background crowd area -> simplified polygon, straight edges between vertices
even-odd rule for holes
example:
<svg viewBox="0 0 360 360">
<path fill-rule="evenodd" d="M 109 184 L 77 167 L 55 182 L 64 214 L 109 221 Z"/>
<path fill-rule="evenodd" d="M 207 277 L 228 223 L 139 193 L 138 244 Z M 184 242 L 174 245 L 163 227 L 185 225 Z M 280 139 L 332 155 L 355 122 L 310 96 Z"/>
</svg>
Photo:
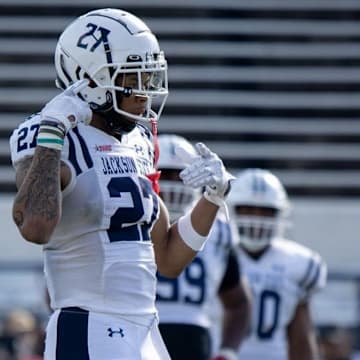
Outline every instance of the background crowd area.
<svg viewBox="0 0 360 360">
<path fill-rule="evenodd" d="M 39 360 L 43 359 L 44 345 L 45 332 L 43 319 L 38 316 L 29 310 L 24 308 L 16 308 L 4 314 L 1 322 L 0 343 L 0 360 Z"/>
<path fill-rule="evenodd" d="M 170 0 L 107 0 L 100 3 L 102 7 L 119 7 L 143 17 L 157 35 L 168 60 L 170 95 L 159 125 L 159 133 L 177 133 L 193 142 L 203 141 L 223 159 L 226 166 L 233 173 L 248 167 L 267 168 L 277 175 L 287 189 L 293 206 L 291 238 L 319 252 L 328 265 L 329 279 L 326 289 L 314 297 L 313 310 L 320 348 L 326 360 L 351 359 L 349 354 L 360 348 L 360 277 L 358 229 L 360 210 L 360 0 L 184 0 L 177 2 Z M 15 190 L 14 172 L 10 162 L 9 136 L 17 125 L 55 95 L 53 54 L 58 34 L 75 17 L 99 6 L 99 2 L 94 0 L 0 0 L 0 228 L 2 232 L 0 253 L 0 360 L 37 360 L 42 359 L 44 330 L 50 311 L 46 301 L 41 264 L 41 250 L 21 239 L 11 219 L 11 205 Z"/>
<path fill-rule="evenodd" d="M 42 313 L 32 311 L 26 308 L 15 308 L 1 314 L 0 329 L 0 360 L 43 360 L 45 332 L 45 325 L 47 321 L 46 310 Z M 324 325 L 317 328 L 318 343 L 321 356 L 321 360 L 356 360 L 360 359 L 360 354 L 356 348 L 356 333 L 351 328 L 343 327 L 332 324 L 330 325 Z"/>
</svg>

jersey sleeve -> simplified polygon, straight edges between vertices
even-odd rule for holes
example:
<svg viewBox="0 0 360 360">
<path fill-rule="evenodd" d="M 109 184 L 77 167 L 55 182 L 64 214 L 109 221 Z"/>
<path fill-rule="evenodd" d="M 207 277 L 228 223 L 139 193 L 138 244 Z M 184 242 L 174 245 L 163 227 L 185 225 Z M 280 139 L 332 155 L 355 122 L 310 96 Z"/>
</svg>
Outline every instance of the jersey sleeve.
<svg viewBox="0 0 360 360">
<path fill-rule="evenodd" d="M 302 293 L 302 298 L 305 299 L 309 298 L 312 294 L 320 290 L 325 287 L 327 280 L 327 265 L 318 253 L 309 251 L 309 255 L 303 258 L 304 265 L 302 268 L 302 273 L 299 278 L 298 283 Z"/>
<path fill-rule="evenodd" d="M 37 137 L 41 119 L 39 113 L 37 113 L 24 120 L 13 132 L 9 139 L 12 165 L 16 168 L 17 163 L 23 159 L 27 157 L 33 156 L 37 145 Z M 66 136 L 64 140 L 64 144 L 61 155 L 61 159 L 65 162 L 71 167 L 73 167 L 73 165 L 69 159 L 74 151 L 71 152 L 71 148 L 74 148 L 73 141 L 72 143 L 68 133 L 69 136 Z"/>
<path fill-rule="evenodd" d="M 315 251 L 297 242 L 289 240 L 275 242 L 275 245 L 280 252 L 281 256 L 285 258 L 285 262 L 287 265 L 288 278 L 293 284 L 297 288 L 299 301 L 306 300 L 315 292 L 320 290 L 325 287 L 327 280 L 327 265 L 320 255 Z"/>
<path fill-rule="evenodd" d="M 291 271 L 295 279 L 294 279 L 300 291 L 300 299 L 305 300 L 311 296 L 314 293 L 324 288 L 327 280 L 327 265 L 320 255 L 316 252 L 306 247 L 299 244 L 289 242 L 289 245 L 287 254 L 289 257 Z"/>
<path fill-rule="evenodd" d="M 40 118 L 39 114 L 35 114 L 28 118 L 17 127 L 13 132 L 10 138 L 10 148 L 12 165 L 15 167 L 18 162 L 24 158 L 29 156 L 33 156 L 36 146 L 37 135 L 39 130 Z"/>
</svg>

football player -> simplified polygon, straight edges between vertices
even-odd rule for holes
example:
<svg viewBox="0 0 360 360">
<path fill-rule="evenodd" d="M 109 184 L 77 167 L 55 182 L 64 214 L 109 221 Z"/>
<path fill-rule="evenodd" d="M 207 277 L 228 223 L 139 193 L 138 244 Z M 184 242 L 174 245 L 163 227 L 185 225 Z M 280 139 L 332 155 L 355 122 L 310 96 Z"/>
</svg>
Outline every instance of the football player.
<svg viewBox="0 0 360 360">
<path fill-rule="evenodd" d="M 249 292 L 240 276 L 237 260 L 233 248 L 234 244 L 230 225 L 220 213 L 212 228 L 206 245 L 183 271 L 179 277 L 172 279 L 159 275 L 158 279 L 156 304 L 159 312 L 160 330 L 172 360 L 199 360 L 218 359 L 229 360 L 237 358 L 237 350 L 248 329 L 251 310 L 250 305 Z M 195 149 L 187 140 L 180 136 L 169 134 L 159 135 L 160 154 L 158 167 L 161 172 L 160 183 L 160 195 L 167 206 L 172 223 L 185 214 L 201 195 L 200 190 L 187 187 L 181 181 L 179 174 L 186 165 L 182 159 L 177 155 L 176 148 L 187 148 L 189 153 L 195 154 Z M 211 314 L 215 308 L 213 300 L 217 297 L 220 301 L 224 314 L 222 327 L 223 331 L 219 351 L 211 357 L 213 348 L 211 336 Z"/>
<path fill-rule="evenodd" d="M 169 359 L 158 330 L 155 304 L 156 284 L 156 271 L 170 277 L 178 275 L 204 245 L 219 208 L 228 191 L 230 176 L 226 171 L 220 158 L 201 143 L 196 145 L 197 153 L 190 156 L 180 149 L 180 153 L 192 161 L 181 173 L 182 179 L 187 186 L 197 188 L 205 187 L 205 191 L 192 208 L 175 223 L 170 226 L 167 209 L 156 193 L 156 146 L 149 128 L 151 122 L 155 136 L 156 124 L 167 97 L 167 63 L 155 36 L 141 19 L 127 12 L 117 9 L 98 9 L 78 17 L 60 34 L 55 53 L 55 65 L 58 85 L 63 91 L 45 105 L 42 110 L 21 124 L 13 133 L 10 140 L 12 161 L 15 168 L 18 191 L 13 203 L 13 217 L 23 237 L 29 241 L 43 246 L 46 279 L 53 311 L 47 327 L 45 360 Z"/>
<path fill-rule="evenodd" d="M 252 360 L 264 359 L 271 360 L 313 360 L 318 359 L 318 354 L 315 332 L 310 313 L 309 302 L 312 294 L 317 290 L 323 288 L 326 282 L 327 272 L 326 266 L 320 255 L 306 247 L 295 242 L 284 238 L 284 231 L 287 224 L 290 206 L 287 194 L 281 182 L 271 172 L 260 169 L 247 169 L 239 174 L 233 184 L 228 200 L 238 231 L 239 237 L 238 258 L 241 264 L 243 272 L 251 286 L 253 298 L 251 334 L 243 343 L 239 353 L 239 359 Z"/>
</svg>

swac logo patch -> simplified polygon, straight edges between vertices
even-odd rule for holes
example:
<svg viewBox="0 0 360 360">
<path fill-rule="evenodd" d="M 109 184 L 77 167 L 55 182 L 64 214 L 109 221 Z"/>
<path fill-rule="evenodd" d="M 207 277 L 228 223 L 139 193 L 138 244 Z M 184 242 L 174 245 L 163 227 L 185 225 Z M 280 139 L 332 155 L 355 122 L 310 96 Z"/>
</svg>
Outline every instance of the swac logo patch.
<svg viewBox="0 0 360 360">
<path fill-rule="evenodd" d="M 108 152 L 112 151 L 112 145 L 95 145 L 95 150 L 99 152 Z"/>
</svg>

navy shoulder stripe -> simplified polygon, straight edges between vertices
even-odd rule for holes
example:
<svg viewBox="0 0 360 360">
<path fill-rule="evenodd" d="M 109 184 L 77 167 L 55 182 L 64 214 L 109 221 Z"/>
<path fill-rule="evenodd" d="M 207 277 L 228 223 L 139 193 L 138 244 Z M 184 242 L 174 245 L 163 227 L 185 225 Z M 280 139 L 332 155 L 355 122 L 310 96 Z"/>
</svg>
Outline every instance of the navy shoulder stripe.
<svg viewBox="0 0 360 360">
<path fill-rule="evenodd" d="M 318 263 L 316 265 L 316 270 L 310 282 L 307 284 L 306 289 L 308 291 L 312 289 L 317 282 L 319 278 L 320 274 L 321 265 L 322 264 Z"/>
<path fill-rule="evenodd" d="M 305 273 L 302 279 L 301 279 L 299 283 L 300 287 L 305 287 L 309 280 L 309 278 L 312 272 L 315 265 L 315 261 L 313 257 L 312 256 L 309 260 L 309 262 Z"/>
<path fill-rule="evenodd" d="M 211 235 L 211 236 L 215 236 L 215 251 L 218 252 L 222 245 L 223 231 L 224 230 L 220 221 L 217 221 L 213 224 L 215 225 L 216 223 L 216 229 L 215 227 L 216 233 L 214 231 Z"/>
<path fill-rule="evenodd" d="M 93 167 L 93 161 L 91 157 L 88 149 L 86 144 L 77 127 L 76 126 L 73 130 L 79 141 L 83 154 L 85 161 L 89 169 Z"/>
<path fill-rule="evenodd" d="M 68 158 L 75 170 L 77 176 L 78 175 L 83 172 L 82 171 L 76 158 L 75 144 L 70 134 L 68 132 L 67 137 L 67 138 L 69 142 L 69 151 Z"/>
<path fill-rule="evenodd" d="M 314 253 L 310 259 L 305 275 L 301 280 L 299 283 L 300 286 L 307 291 L 311 290 L 317 283 L 319 279 L 321 272 L 322 265 L 322 261 L 318 254 Z"/>
</svg>

